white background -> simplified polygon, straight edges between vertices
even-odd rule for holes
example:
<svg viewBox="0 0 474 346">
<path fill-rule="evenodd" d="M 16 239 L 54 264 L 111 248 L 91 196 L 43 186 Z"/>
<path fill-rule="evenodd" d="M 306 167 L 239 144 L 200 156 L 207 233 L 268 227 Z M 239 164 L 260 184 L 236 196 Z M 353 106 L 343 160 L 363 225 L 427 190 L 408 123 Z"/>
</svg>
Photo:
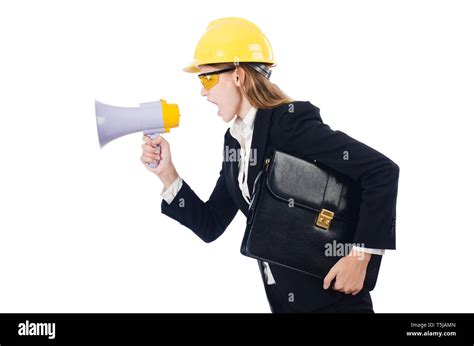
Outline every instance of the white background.
<svg viewBox="0 0 474 346">
<path fill-rule="evenodd" d="M 163 98 L 180 106 L 181 126 L 167 135 L 177 170 L 203 200 L 207 200 L 217 180 L 222 158 L 223 135 L 228 126 L 216 114 L 217 108 L 200 96 L 200 83 L 196 77 L 180 70 L 191 61 L 196 43 L 211 20 L 226 16 L 240 16 L 255 22 L 270 39 L 278 64 L 271 79 L 295 99 L 308 100 L 319 107 L 324 121 L 384 153 L 401 167 L 397 221 L 397 250 L 386 253 L 373 297 L 375 312 L 473 312 L 472 287 L 473 205 L 472 138 L 474 82 L 474 3 L 467 1 L 228 1 L 1 1 L 0 8 L 0 312 L 270 312 L 256 262 L 239 254 L 245 219 L 241 212 L 218 240 L 206 245 L 188 229 L 160 213 L 161 182 L 140 164 L 141 134 L 134 134 L 119 139 L 99 150 L 95 120 L 94 99 L 122 107 Z"/>
</svg>

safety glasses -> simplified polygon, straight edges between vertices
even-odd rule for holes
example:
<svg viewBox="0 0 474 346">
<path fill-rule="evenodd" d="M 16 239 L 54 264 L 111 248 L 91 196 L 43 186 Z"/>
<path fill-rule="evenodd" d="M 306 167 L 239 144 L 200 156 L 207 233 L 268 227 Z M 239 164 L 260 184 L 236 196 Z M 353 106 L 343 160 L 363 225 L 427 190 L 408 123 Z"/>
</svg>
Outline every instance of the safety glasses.
<svg viewBox="0 0 474 346">
<path fill-rule="evenodd" d="M 219 82 L 219 74 L 228 72 L 236 70 L 235 69 L 235 67 L 230 67 L 232 68 L 228 68 L 220 70 L 199 74 L 198 76 L 203 86 L 206 90 L 209 90 Z"/>
</svg>

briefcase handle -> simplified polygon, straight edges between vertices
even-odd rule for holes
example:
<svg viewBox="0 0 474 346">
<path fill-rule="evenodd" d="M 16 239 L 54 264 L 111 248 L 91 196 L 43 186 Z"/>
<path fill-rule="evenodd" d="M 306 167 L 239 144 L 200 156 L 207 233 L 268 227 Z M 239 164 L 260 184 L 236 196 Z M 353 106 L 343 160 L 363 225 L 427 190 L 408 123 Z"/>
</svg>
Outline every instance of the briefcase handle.
<svg viewBox="0 0 474 346">
<path fill-rule="evenodd" d="M 252 191 L 251 201 L 249 207 L 249 216 L 247 220 L 247 224 L 250 224 L 253 220 L 254 213 L 255 207 L 257 203 L 259 192 L 263 183 L 268 166 L 267 165 L 264 169 L 260 170 L 256 178 L 255 179 L 253 186 Z M 264 161 L 267 162 L 268 158 Z"/>
</svg>

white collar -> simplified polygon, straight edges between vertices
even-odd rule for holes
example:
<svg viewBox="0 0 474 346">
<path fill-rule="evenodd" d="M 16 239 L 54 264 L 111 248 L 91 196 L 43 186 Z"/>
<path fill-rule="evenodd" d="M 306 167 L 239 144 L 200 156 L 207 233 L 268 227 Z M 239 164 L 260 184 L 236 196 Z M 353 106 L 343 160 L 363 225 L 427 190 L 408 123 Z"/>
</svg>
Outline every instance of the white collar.
<svg viewBox="0 0 474 346">
<path fill-rule="evenodd" d="M 258 110 L 257 108 L 253 107 L 251 107 L 249 111 L 243 120 L 242 119 L 241 117 L 237 116 L 236 117 L 230 129 L 230 133 L 233 137 L 237 139 L 237 136 L 241 135 L 246 132 L 253 131 L 256 114 Z"/>
</svg>

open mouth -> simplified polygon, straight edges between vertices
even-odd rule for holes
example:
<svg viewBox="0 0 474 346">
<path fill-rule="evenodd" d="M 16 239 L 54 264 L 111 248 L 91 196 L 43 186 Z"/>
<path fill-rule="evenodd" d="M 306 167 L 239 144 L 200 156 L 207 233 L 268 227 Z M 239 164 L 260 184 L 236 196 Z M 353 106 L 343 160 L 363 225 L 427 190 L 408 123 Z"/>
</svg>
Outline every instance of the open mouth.
<svg viewBox="0 0 474 346">
<path fill-rule="evenodd" d="M 215 104 L 218 108 L 217 116 L 218 115 L 220 115 L 220 106 L 215 102 L 209 99 L 206 100 L 209 101 L 211 103 Z"/>
</svg>

